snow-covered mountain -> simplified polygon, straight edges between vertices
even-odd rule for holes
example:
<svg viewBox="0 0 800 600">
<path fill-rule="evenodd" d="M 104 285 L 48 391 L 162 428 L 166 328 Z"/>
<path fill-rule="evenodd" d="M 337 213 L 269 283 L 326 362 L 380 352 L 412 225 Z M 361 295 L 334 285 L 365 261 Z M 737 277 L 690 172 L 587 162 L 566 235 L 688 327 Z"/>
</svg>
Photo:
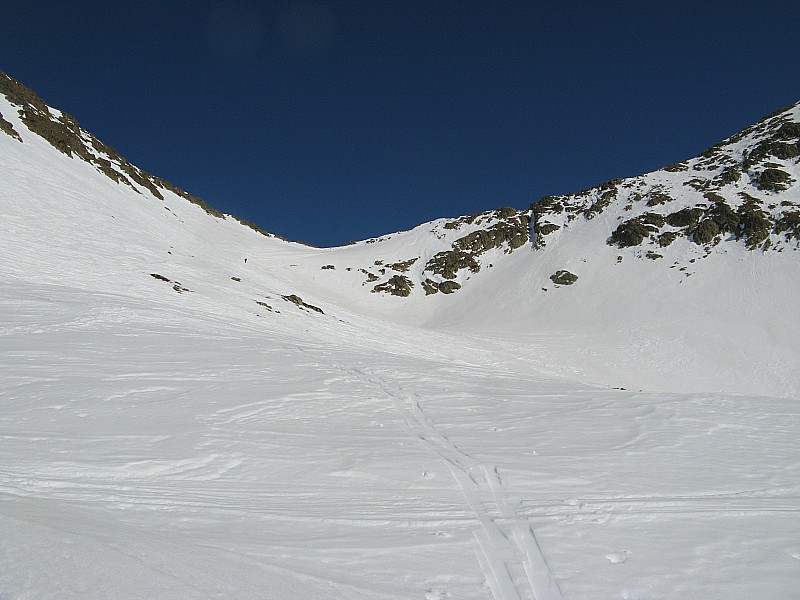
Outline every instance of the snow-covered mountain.
<svg viewBox="0 0 800 600">
<path fill-rule="evenodd" d="M 543 198 L 524 211 L 506 208 L 475 215 L 426 223 L 414 229 L 337 248 L 320 249 L 290 243 L 217 212 L 197 198 L 137 168 L 79 126 L 74 118 L 50 107 L 24 86 L 2 75 L 4 164 L 13 169 L 2 183 L 4 197 L 14 202 L 6 212 L 28 252 L 9 268 L 83 286 L 100 277 L 102 288 L 132 287 L 163 294 L 182 286 L 192 291 L 191 303 L 206 301 L 218 311 L 250 316 L 266 310 L 257 300 L 278 310 L 284 296 L 296 296 L 330 314 L 351 313 L 432 330 L 456 330 L 503 339 L 502 345 L 522 344 L 531 363 L 551 374 L 574 374 L 582 380 L 615 387 L 677 391 L 722 391 L 797 396 L 800 391 L 800 325 L 791 316 L 797 308 L 800 231 L 799 105 L 782 110 L 694 158 L 639 177 L 610 181 L 576 194 Z M 64 231 L 66 221 L 76 235 L 36 245 L 43 232 Z M 25 184 L 35 178 L 56 192 L 50 201 Z M 85 261 L 116 277 L 101 277 L 97 268 L 75 269 Z"/>
<path fill-rule="evenodd" d="M 800 407 L 800 326 L 795 318 L 800 290 L 800 103 L 778 112 L 696 157 L 638 177 L 607 182 L 579 193 L 544 198 L 525 210 L 506 208 L 436 222 L 339 248 L 318 248 L 292 243 L 218 212 L 199 199 L 138 168 L 16 81 L 0 72 L 0 336 L 1 341 L 0 596 L 14 598 L 96 597 L 399 598 L 790 598 L 797 587 Z"/>
</svg>

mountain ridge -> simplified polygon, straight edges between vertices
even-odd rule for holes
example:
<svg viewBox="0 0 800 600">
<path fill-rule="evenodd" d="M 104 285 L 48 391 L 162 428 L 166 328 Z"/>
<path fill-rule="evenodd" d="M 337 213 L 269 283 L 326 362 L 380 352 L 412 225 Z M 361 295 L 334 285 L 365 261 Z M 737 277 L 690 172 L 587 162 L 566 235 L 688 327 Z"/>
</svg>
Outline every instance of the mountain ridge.
<svg viewBox="0 0 800 600">
<path fill-rule="evenodd" d="M 685 230 L 672 230 L 658 236 L 658 247 L 666 247 L 682 234 L 700 244 L 714 241 L 718 234 L 731 233 L 737 240 L 743 236 L 751 250 L 761 243 L 772 245 L 770 233 L 785 234 L 785 241 L 800 240 L 800 216 L 794 209 L 767 213 L 758 206 L 764 202 L 745 191 L 738 191 L 744 200 L 736 214 L 719 194 L 723 187 L 736 184 L 744 177 L 749 177 L 751 187 L 768 192 L 786 191 L 797 180 L 768 158 L 789 161 L 800 156 L 800 123 L 797 115 L 799 102 L 771 113 L 756 123 L 712 146 L 696 157 L 672 164 L 644 175 L 607 181 L 575 193 L 546 196 L 535 202 L 526 210 L 503 208 L 447 220 L 444 229 L 458 229 L 460 225 L 490 220 L 492 214 L 498 218 L 488 226 L 456 239 L 451 249 L 441 251 L 429 259 L 422 272 L 440 276 L 440 282 L 427 278 L 419 282 L 426 294 L 437 293 L 443 283 L 451 282 L 447 294 L 461 288 L 454 275 L 461 270 L 477 271 L 481 268 L 475 258 L 489 249 L 505 245 L 508 253 L 528 242 L 527 222 L 531 222 L 530 235 L 535 248 L 545 247 L 547 238 L 579 215 L 589 220 L 613 204 L 628 199 L 627 211 L 644 199 L 649 208 L 672 200 L 668 192 L 669 181 L 625 196 L 621 188 L 642 187 L 642 180 L 655 174 L 689 172 L 697 176 L 679 183 L 703 193 L 706 203 L 701 216 L 688 212 L 666 216 L 650 211 L 624 221 L 610 235 L 609 243 L 621 248 L 639 246 L 667 225 Z M 73 116 L 48 106 L 35 92 L 0 70 L 0 91 L 17 110 L 25 126 L 68 156 L 75 155 L 94 166 L 112 180 L 140 192 L 144 189 L 163 201 L 162 190 L 168 190 L 199 206 L 211 215 L 223 219 L 229 216 L 264 235 L 278 237 L 255 224 L 220 212 L 198 197 L 134 166 L 116 151 L 82 128 Z M 377 290 L 404 296 L 409 294 L 410 283 L 404 275 L 394 275 L 396 284 L 380 283 Z M 0 130 L 22 143 L 22 139 L 10 122 L 0 116 Z M 736 156 L 731 147 L 748 139 L 756 136 L 758 144 Z M 796 202 L 784 200 L 780 208 L 798 208 Z M 388 234 L 364 241 L 374 243 L 387 239 Z M 563 212 L 567 213 L 567 222 L 556 217 Z M 417 262 L 416 256 L 400 263 Z M 715 206 L 709 211 L 708 202 Z"/>
<path fill-rule="evenodd" d="M 434 331 L 482 336 L 480 343 L 520 348 L 527 361 L 554 375 L 576 373 L 585 380 L 610 385 L 671 389 L 676 370 L 688 368 L 693 374 L 677 384 L 687 390 L 719 389 L 795 395 L 800 377 L 795 325 L 785 317 L 796 307 L 797 282 L 787 274 L 796 268 L 798 167 L 794 124 L 799 117 L 797 104 L 714 146 L 701 156 L 640 176 L 607 182 L 575 194 L 547 197 L 524 210 L 504 208 L 462 217 L 438 219 L 415 228 L 329 249 L 294 244 L 257 229 L 257 234 L 124 161 L 61 112 L 31 101 L 26 109 L 3 97 L 5 179 L 0 185 L 9 205 L 10 238 L 20 240 L 27 253 L 10 246 L 6 254 L 16 259 L 6 268 L 13 276 L 96 287 L 97 291 L 183 297 L 178 305 L 216 315 L 285 318 L 296 311 L 310 319 L 339 319 L 353 323 L 364 318 Z M 723 340 L 734 348 L 734 369 L 714 356 Z M 28 126 L 27 121 L 52 123 L 58 136 L 43 137 Z M 763 375 L 751 381 L 746 365 L 754 365 Z M 49 245 L 41 242 L 39 230 L 53 232 Z M 717 317 L 707 311 L 709 298 L 715 298 Z M 763 176 L 771 169 L 788 173 L 784 176 Z M 74 239 L 59 236 L 68 227 Z M 738 180 L 730 171 L 739 164 Z"/>
</svg>

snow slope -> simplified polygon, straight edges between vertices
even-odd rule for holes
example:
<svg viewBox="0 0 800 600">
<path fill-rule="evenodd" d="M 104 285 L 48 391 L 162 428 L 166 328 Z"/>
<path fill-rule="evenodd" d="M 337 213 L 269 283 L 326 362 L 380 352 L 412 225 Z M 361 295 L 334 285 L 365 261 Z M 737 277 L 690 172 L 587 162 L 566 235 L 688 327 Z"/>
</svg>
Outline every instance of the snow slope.
<svg viewBox="0 0 800 600">
<path fill-rule="evenodd" d="M 27 127 L 16 106 L 0 95 L 0 113 L 18 137 L 0 133 L 0 403 L 0 598 L 468 598 L 521 599 L 684 598 L 794 598 L 800 585 L 800 465 L 796 304 L 798 255 L 787 242 L 784 251 L 753 251 L 734 239 L 718 243 L 710 254 L 689 239 L 675 241 L 658 261 L 643 258 L 646 247 L 610 247 L 605 241 L 627 211 L 621 205 L 590 219 L 578 217 L 547 238 L 545 247 L 512 246 L 510 237 L 474 256 L 480 270 L 461 269 L 451 278 L 425 270 L 431 259 L 468 235 L 520 217 L 496 211 L 472 219 L 441 221 L 344 248 L 312 249 L 258 233 L 112 157 L 85 132 L 79 134 L 96 160 L 65 154 Z M 372 291 L 397 273 L 415 283 L 408 298 Z M 421 292 L 424 279 L 461 283 L 453 294 Z M 580 276 L 572 286 L 555 286 L 548 277 L 561 268 Z M 127 175 L 128 183 L 112 180 L 109 170 Z"/>
</svg>

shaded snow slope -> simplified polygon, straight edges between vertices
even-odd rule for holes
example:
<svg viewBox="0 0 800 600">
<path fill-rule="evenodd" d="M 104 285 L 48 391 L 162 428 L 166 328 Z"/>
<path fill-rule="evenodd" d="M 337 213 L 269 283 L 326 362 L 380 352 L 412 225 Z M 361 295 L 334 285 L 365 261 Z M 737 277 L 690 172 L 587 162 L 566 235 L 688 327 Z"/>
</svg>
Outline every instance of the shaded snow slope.
<svg viewBox="0 0 800 600">
<path fill-rule="evenodd" d="M 626 598 L 791 599 L 800 585 L 798 352 L 796 239 L 789 234 L 799 175 L 788 120 L 797 121 L 797 107 L 708 153 L 720 165 L 691 172 L 708 157 L 578 194 L 547 199 L 531 212 L 506 209 L 432 223 L 342 248 L 314 249 L 259 233 L 125 162 L 62 113 L 24 96 L 34 117 L 0 94 L 0 422 L 0 596 L 11 598 L 365 598 L 538 600 Z M 700 192 L 682 181 L 716 177 L 739 160 L 740 180 Z M 708 242 L 696 243 L 699 223 L 723 214 L 727 218 Z M 608 244 L 619 226 L 648 212 L 664 213 L 664 224 L 630 225 Z M 771 175 L 785 190 L 757 190 L 765 169 L 782 169 L 793 182 Z M 696 210 L 688 225 L 672 226 L 665 219 L 684 209 Z M 579 276 L 572 285 L 556 284 L 549 277 L 562 269 Z M 673 199 L 647 207 L 654 186 Z M 673 232 L 675 239 L 662 247 L 658 237 Z M 720 201 L 741 217 L 736 226 Z"/>
</svg>

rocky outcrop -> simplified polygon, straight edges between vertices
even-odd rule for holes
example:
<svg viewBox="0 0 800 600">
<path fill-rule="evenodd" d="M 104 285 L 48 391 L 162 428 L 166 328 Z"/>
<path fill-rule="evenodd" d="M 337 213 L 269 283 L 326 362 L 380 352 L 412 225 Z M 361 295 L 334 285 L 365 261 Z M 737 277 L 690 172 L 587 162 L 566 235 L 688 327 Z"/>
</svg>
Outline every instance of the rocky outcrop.
<svg viewBox="0 0 800 600">
<path fill-rule="evenodd" d="M 558 285 L 571 285 L 578 280 L 578 276 L 566 270 L 560 270 L 550 276 L 552 282 Z"/>
<path fill-rule="evenodd" d="M 389 293 L 389 294 L 402 297 L 406 297 L 410 295 L 414 284 L 409 278 L 403 275 L 394 275 L 386 282 L 374 286 L 372 292 L 378 292 Z"/>
<path fill-rule="evenodd" d="M 35 93 L 0 70 L 0 94 L 4 95 L 9 102 L 17 107 L 21 120 L 29 130 L 44 139 L 59 151 L 70 157 L 76 157 L 93 165 L 102 173 L 117 183 L 128 185 L 138 192 L 146 190 L 157 198 L 163 200 L 162 190 L 168 190 L 197 205 L 213 216 L 224 218 L 223 214 L 211 207 L 198 197 L 178 188 L 165 180 L 146 173 L 126 160 L 115 150 L 81 128 L 77 120 L 69 114 L 52 109 Z M 0 124 L 0 129 L 13 136 L 13 127 L 9 130 Z"/>
<path fill-rule="evenodd" d="M 531 205 L 533 244 L 537 250 L 578 223 L 604 215 L 605 222 L 618 221 L 608 231 L 607 244 L 631 251 L 641 258 L 657 256 L 654 248 L 665 248 L 682 239 L 704 248 L 706 257 L 711 248 L 723 242 L 742 243 L 745 248 L 781 251 L 788 244 L 798 247 L 796 220 L 800 199 L 795 190 L 800 157 L 800 106 L 795 105 L 771 115 L 758 123 L 708 149 L 699 156 L 648 174 L 623 180 L 612 180 L 574 194 L 546 197 Z"/>
</svg>

